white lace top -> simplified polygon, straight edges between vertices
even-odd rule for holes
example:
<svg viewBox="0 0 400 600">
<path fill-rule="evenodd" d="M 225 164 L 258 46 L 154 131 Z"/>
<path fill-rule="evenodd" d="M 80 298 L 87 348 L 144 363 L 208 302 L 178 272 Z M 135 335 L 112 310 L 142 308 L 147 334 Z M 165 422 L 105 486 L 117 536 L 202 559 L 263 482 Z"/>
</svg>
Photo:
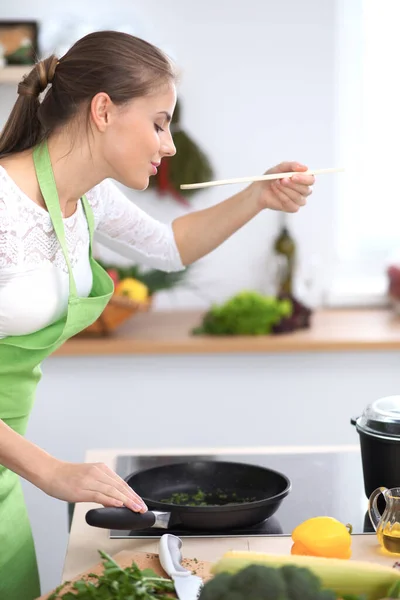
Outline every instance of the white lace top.
<svg viewBox="0 0 400 600">
<path fill-rule="evenodd" d="M 4 168 L 0 166 L 0 337 L 28 334 L 39 330 L 61 317 L 66 311 L 69 292 L 68 271 L 64 256 L 54 231 L 49 213 L 26 196 L 9 176 Z M 86 194 L 94 214 L 95 226 L 95 239 L 109 248 L 141 264 L 166 271 L 177 271 L 184 269 L 175 241 L 171 224 L 164 224 L 152 218 L 133 203 L 109 180 L 105 180 Z M 79 296 L 86 296 L 91 292 L 92 276 L 89 261 L 89 233 L 83 206 L 79 200 L 76 212 L 70 217 L 63 219 L 69 256 Z"/>
</svg>

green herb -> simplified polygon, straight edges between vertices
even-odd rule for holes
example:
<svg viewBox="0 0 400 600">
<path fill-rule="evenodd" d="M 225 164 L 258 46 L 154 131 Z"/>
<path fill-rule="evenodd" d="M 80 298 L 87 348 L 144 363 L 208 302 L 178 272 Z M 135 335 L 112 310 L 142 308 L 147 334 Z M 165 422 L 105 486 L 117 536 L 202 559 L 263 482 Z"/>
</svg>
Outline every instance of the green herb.
<svg viewBox="0 0 400 600">
<path fill-rule="evenodd" d="M 256 497 L 239 498 L 235 492 L 231 493 L 228 493 L 222 490 L 218 489 L 212 492 L 205 492 L 199 488 L 196 493 L 177 492 L 173 493 L 170 497 L 162 499 L 160 502 L 183 506 L 217 506 L 228 505 L 252 502 L 256 500 Z"/>
<path fill-rule="evenodd" d="M 67 582 L 58 587 L 48 600 L 171 600 L 170 592 L 174 592 L 174 585 L 172 581 L 159 576 L 151 569 L 140 570 L 138 566 L 133 562 L 131 566 L 124 569 L 117 564 L 106 552 L 98 551 L 103 560 L 104 571 L 100 576 L 93 573 L 89 574 L 90 580 L 80 580 L 73 583 L 70 591 L 66 591 L 63 595 L 62 590 L 71 583 Z"/>
<path fill-rule="evenodd" d="M 253 291 L 242 291 L 221 305 L 213 305 L 207 313 L 203 316 L 201 325 L 192 330 L 193 335 L 203 334 L 212 335 L 266 335 L 271 333 L 273 329 L 283 318 L 292 315 L 293 303 L 287 299 L 281 300 L 271 296 L 265 296 Z"/>
</svg>

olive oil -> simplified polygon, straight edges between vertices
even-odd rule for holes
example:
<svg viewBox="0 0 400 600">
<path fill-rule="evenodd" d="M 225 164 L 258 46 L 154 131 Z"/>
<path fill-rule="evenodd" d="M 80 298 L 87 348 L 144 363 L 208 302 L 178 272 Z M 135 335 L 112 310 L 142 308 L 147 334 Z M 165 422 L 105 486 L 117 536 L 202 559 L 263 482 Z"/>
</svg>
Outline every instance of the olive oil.
<svg viewBox="0 0 400 600">
<path fill-rule="evenodd" d="M 388 489 L 384 487 L 378 487 L 371 495 L 368 503 L 369 515 L 376 531 L 376 534 L 383 551 L 393 554 L 400 554 L 400 487 Z M 382 494 L 386 504 L 382 515 L 378 503 L 380 494 Z"/>
<path fill-rule="evenodd" d="M 383 529 L 379 528 L 377 532 L 377 536 L 379 541 L 383 548 L 389 552 L 393 554 L 400 554 L 400 531 L 397 523 L 391 528 L 388 523 Z"/>
<path fill-rule="evenodd" d="M 279 257 L 280 263 L 280 272 L 278 276 L 278 296 L 287 296 L 292 294 L 293 281 L 296 251 L 296 245 L 290 233 L 285 221 L 283 220 L 279 234 L 274 243 L 274 252 Z"/>
<path fill-rule="evenodd" d="M 382 536 L 381 543 L 382 545 L 387 551 L 391 553 L 400 554 L 400 536 L 398 535 L 383 534 Z"/>
</svg>

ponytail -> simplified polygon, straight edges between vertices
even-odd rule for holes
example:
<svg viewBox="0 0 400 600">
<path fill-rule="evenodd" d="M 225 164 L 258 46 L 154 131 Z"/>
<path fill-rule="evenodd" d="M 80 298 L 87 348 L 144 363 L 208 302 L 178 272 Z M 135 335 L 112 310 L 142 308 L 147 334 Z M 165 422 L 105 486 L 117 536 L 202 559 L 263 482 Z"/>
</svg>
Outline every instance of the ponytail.
<svg viewBox="0 0 400 600">
<path fill-rule="evenodd" d="M 0 158 L 11 153 L 19 152 L 33 147 L 44 138 L 46 134 L 38 115 L 40 105 L 39 96 L 53 79 L 58 60 L 53 54 L 52 56 L 36 64 L 34 68 L 30 71 L 18 85 L 18 97 L 0 136 Z"/>
</svg>

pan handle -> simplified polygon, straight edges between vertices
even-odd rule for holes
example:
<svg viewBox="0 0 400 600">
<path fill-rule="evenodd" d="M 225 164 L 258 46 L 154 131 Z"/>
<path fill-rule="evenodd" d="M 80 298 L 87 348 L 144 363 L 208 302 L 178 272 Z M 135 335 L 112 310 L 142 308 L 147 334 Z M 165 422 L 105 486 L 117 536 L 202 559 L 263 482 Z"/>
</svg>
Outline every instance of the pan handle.
<svg viewBox="0 0 400 600">
<path fill-rule="evenodd" d="M 103 508 L 92 509 L 87 512 L 85 518 L 87 523 L 92 526 L 106 529 L 129 530 L 140 530 L 149 528 L 154 526 L 157 520 L 157 513 L 150 511 L 143 513 L 136 513 L 125 507 L 118 508 L 108 507 Z"/>
</svg>

